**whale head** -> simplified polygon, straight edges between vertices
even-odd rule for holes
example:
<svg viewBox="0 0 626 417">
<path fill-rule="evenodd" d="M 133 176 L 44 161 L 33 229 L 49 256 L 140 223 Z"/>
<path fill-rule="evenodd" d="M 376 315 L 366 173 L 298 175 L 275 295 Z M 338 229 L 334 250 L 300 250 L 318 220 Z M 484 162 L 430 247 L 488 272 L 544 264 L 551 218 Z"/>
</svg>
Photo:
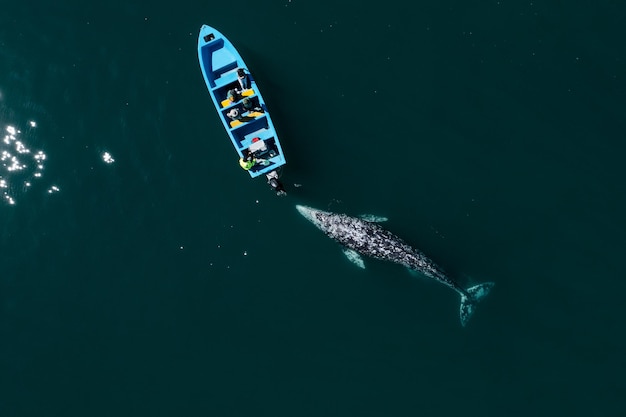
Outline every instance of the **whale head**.
<svg viewBox="0 0 626 417">
<path fill-rule="evenodd" d="M 317 227 L 323 230 L 324 229 L 323 225 L 324 225 L 323 221 L 325 217 L 328 213 L 306 206 L 300 205 L 296 205 L 296 208 L 300 214 L 312 223 Z"/>
</svg>

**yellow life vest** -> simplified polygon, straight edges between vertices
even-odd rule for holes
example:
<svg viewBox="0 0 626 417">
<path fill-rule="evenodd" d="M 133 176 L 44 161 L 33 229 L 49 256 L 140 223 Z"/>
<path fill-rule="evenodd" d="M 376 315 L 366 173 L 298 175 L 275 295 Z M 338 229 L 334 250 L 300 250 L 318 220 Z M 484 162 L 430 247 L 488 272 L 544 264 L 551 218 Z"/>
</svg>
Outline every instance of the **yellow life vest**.
<svg viewBox="0 0 626 417">
<path fill-rule="evenodd" d="M 245 170 L 249 170 L 254 166 L 255 162 L 254 160 L 247 161 L 242 158 L 240 158 L 239 163 L 241 167 Z"/>
</svg>

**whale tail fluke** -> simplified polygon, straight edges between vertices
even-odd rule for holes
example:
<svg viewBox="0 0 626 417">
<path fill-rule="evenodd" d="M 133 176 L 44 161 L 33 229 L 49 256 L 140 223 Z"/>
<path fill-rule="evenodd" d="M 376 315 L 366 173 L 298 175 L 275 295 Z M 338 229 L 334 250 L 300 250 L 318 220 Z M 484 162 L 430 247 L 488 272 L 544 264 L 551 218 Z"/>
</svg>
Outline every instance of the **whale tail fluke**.
<svg viewBox="0 0 626 417">
<path fill-rule="evenodd" d="M 492 282 L 487 282 L 468 288 L 466 291 L 467 294 L 461 294 L 460 317 L 462 326 L 465 326 L 473 314 L 477 305 L 483 298 L 487 296 L 495 284 Z"/>
</svg>

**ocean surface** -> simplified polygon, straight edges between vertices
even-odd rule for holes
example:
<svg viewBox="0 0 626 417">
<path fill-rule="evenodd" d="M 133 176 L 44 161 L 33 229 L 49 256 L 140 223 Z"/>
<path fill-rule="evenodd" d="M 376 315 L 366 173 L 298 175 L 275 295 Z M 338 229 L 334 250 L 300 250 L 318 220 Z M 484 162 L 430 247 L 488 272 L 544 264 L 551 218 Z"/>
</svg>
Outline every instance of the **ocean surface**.
<svg viewBox="0 0 626 417">
<path fill-rule="evenodd" d="M 626 140 L 626 3 L 617 1 L 574 2 L 486 1 L 377 2 L 316 0 L 139 2 L 32 1 L 2 3 L 0 21 L 0 417 L 251 416 L 624 416 L 626 249 Z M 216 27 L 237 46 L 257 80 L 277 128 L 288 162 L 280 175 L 289 195 L 276 197 L 263 178 L 252 179 L 241 169 L 206 89 L 197 60 L 197 36 L 202 23 Z M 427 254 L 464 287 L 487 281 L 497 283 L 466 328 L 460 326 L 458 294 L 392 263 L 369 260 L 365 271 L 348 262 L 337 245 L 297 213 L 296 204 L 353 215 L 368 214 L 388 217 L 385 227 Z"/>
</svg>

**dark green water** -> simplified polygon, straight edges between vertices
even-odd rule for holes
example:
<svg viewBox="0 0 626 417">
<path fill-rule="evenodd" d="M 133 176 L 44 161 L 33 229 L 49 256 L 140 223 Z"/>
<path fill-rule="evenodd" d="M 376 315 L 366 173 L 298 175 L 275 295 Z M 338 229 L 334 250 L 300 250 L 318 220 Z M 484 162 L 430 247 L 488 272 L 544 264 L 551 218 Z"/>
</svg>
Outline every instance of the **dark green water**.
<svg viewBox="0 0 626 417">
<path fill-rule="evenodd" d="M 623 164 L 626 101 L 626 52 L 624 48 L 626 6 L 616 1 L 583 2 L 400 2 L 380 3 L 283 0 L 270 2 L 112 2 L 102 7 L 86 2 L 15 2 L 3 5 L 0 17 L 0 106 L 1 150 L 16 157 L 23 169 L 10 171 L 10 157 L 0 169 L 0 263 L 0 416 L 624 416 L 625 333 L 624 328 L 626 190 Z M 275 197 L 261 178 L 253 182 L 243 171 L 212 106 L 197 63 L 196 36 L 202 23 L 214 25 L 237 45 L 261 86 L 289 160 L 282 176 L 290 195 Z M 427 253 L 464 286 L 490 280 L 497 284 L 466 329 L 459 326 L 457 294 L 438 284 L 409 274 L 401 266 L 371 261 L 364 272 L 347 261 L 337 246 L 296 213 L 296 203 L 352 214 L 370 213 L 389 217 L 386 227 Z M 18 140 L 32 153 L 16 153 Z"/>
</svg>

